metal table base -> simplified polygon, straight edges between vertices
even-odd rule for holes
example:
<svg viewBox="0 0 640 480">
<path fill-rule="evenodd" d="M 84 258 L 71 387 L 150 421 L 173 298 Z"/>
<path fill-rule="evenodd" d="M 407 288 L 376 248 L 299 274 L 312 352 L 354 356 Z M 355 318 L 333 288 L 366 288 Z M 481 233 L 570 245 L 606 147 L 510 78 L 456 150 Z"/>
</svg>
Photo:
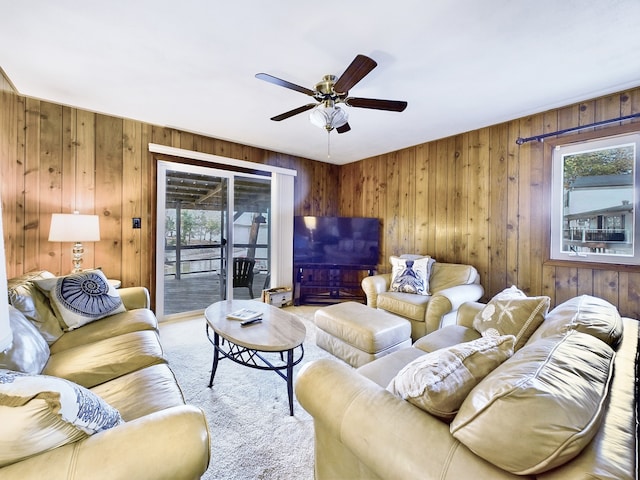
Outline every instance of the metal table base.
<svg viewBox="0 0 640 480">
<path fill-rule="evenodd" d="M 206 327 L 207 337 L 214 347 L 213 361 L 210 379 L 208 387 L 212 387 L 219 360 L 227 358 L 238 364 L 260 370 L 266 370 L 273 371 L 286 381 L 290 415 L 293 416 L 293 367 L 300 363 L 304 355 L 304 346 L 301 344 L 295 348 L 283 351 L 275 352 L 280 354 L 281 363 L 275 364 L 264 357 L 261 353 L 265 353 L 258 350 L 251 349 L 237 345 L 222 337 L 222 342 L 219 334 L 214 331 L 212 339 L 209 325 L 207 322 Z M 295 358 L 294 351 L 299 348 L 299 356 Z M 227 347 L 223 346 L 226 342 Z M 284 357 L 286 353 L 286 362 Z"/>
</svg>

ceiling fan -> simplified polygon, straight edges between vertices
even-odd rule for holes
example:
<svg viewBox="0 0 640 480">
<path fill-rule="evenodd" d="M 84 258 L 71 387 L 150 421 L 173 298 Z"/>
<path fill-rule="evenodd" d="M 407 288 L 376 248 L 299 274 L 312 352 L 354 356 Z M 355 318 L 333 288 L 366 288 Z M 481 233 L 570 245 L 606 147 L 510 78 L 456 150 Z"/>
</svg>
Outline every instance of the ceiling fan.
<svg viewBox="0 0 640 480">
<path fill-rule="evenodd" d="M 341 103 L 351 107 L 401 112 L 407 107 L 407 102 L 366 98 L 349 97 L 347 92 L 376 67 L 377 63 L 372 59 L 359 53 L 339 78 L 331 74 L 323 76 L 322 80 L 316 84 L 313 90 L 300 86 L 265 73 L 255 74 L 256 78 L 305 94 L 315 99 L 317 103 L 310 103 L 270 118 L 274 121 L 280 121 L 313 109 L 310 115 L 310 120 L 314 125 L 324 128 L 329 132 L 335 128 L 338 133 L 347 133 L 350 129 L 347 112 L 337 105 Z"/>
</svg>

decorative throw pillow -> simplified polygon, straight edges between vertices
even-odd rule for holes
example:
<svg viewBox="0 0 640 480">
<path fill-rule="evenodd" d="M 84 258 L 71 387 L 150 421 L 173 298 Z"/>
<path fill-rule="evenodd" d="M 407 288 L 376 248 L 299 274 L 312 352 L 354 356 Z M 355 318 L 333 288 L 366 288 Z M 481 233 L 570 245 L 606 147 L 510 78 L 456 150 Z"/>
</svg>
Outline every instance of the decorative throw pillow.
<svg viewBox="0 0 640 480">
<path fill-rule="evenodd" d="M 0 438 L 0 467 L 16 462 L 29 456 L 80 440 L 95 433 L 117 426 L 123 422 L 119 412 L 95 394 L 81 386 L 60 378 L 41 375 L 34 376 L 7 370 L 0 370 L 0 423 L 2 427 Z"/>
<path fill-rule="evenodd" d="M 510 286 L 512 287 L 507 288 L 497 294 L 492 298 L 501 300 L 513 298 L 526 298 L 527 296 L 525 293 L 514 285 Z"/>
<path fill-rule="evenodd" d="M 496 337 L 484 337 L 435 351 L 418 358 L 405 366 L 388 385 L 387 390 L 433 415 L 448 421 L 453 419 L 464 400 L 475 386 L 487 375 L 513 354 L 514 350 L 515 337 L 511 335 Z"/>
<path fill-rule="evenodd" d="M 10 327 L 12 331 L 13 339 L 11 346 L 4 351 L 0 351 L 0 368 L 17 371 L 30 374 L 37 374 L 41 373 L 49 358 L 50 354 L 49 345 L 34 325 L 18 310 L 9 304 L 9 313 Z"/>
<path fill-rule="evenodd" d="M 474 317 L 473 327 L 484 336 L 514 335 L 516 339 L 515 350 L 520 349 L 544 320 L 549 308 L 550 300 L 549 296 L 528 297 L 515 287 L 511 287 L 493 297 L 483 309 Z"/>
<path fill-rule="evenodd" d="M 623 324 L 622 319 L 616 307 L 604 299 L 588 295 L 581 295 L 566 301 L 557 306 L 546 315 L 544 323 L 531 336 L 530 341 L 534 341 L 540 338 L 565 333 L 571 330 L 576 330 L 593 335 L 614 348 L 621 342 L 623 333 Z"/>
<path fill-rule="evenodd" d="M 450 427 L 452 435 L 477 455 L 506 471 L 519 475 L 532 476 L 564 464 L 576 456 L 590 443 L 600 426 L 613 374 L 615 353 L 611 347 L 593 336 L 574 330 L 566 333 L 540 339 L 527 345 L 498 367 L 476 386 L 462 404 Z"/>
<path fill-rule="evenodd" d="M 391 256 L 390 261 L 392 265 L 392 275 L 390 291 L 426 295 L 430 295 L 429 283 L 429 279 L 431 272 L 431 268 L 435 260 L 428 256 L 420 257 L 413 256 L 401 257 Z"/>
<path fill-rule="evenodd" d="M 93 270 L 72 274 L 67 276 L 50 279 L 35 280 L 34 282 L 41 290 L 47 294 L 62 326 L 65 331 L 69 331 L 91 322 L 126 310 L 119 295 L 114 287 L 110 285 L 102 270 Z"/>
<path fill-rule="evenodd" d="M 51 306 L 49 299 L 32 281 L 39 279 L 54 278 L 56 276 L 47 271 L 34 271 L 8 280 L 8 290 L 9 302 L 16 308 L 21 311 L 24 315 L 39 331 L 50 345 L 60 338 L 64 333 L 57 317 Z"/>
</svg>

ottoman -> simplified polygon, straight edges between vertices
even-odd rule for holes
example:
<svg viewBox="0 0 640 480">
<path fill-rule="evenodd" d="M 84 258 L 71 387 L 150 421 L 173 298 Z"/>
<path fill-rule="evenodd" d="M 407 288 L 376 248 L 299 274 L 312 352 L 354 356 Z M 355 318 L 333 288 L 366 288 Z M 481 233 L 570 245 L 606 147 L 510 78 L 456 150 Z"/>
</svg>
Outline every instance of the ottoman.
<svg viewBox="0 0 640 480">
<path fill-rule="evenodd" d="M 411 326 L 409 321 L 384 311 L 372 308 L 358 302 L 345 302 L 318 309 L 315 314 L 315 323 L 318 328 L 316 335 L 316 344 L 330 353 L 356 368 L 399 349 L 411 346 Z"/>
</svg>

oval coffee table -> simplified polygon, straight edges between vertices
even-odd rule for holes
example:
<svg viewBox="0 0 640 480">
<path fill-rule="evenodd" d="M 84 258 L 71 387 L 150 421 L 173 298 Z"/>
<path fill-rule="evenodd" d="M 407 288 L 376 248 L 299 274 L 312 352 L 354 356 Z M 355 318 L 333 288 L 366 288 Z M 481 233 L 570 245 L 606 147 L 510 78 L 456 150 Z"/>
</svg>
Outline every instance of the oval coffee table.
<svg viewBox="0 0 640 480">
<path fill-rule="evenodd" d="M 205 311 L 207 337 L 214 347 L 214 354 L 210 381 L 208 386 L 212 387 L 219 359 L 227 358 L 239 364 L 256 369 L 274 371 L 287 382 L 287 386 L 290 415 L 293 415 L 293 367 L 302 361 L 304 353 L 303 342 L 307 333 L 304 324 L 294 316 L 278 308 L 265 303 L 252 300 L 227 300 L 212 304 Z M 262 321 L 244 326 L 240 320 L 227 319 L 227 315 L 244 308 L 262 313 Z M 265 358 L 264 352 L 281 354 L 279 363 Z M 293 352 L 299 349 L 297 359 Z M 211 335 L 210 328 L 213 332 L 213 339 Z"/>
</svg>

